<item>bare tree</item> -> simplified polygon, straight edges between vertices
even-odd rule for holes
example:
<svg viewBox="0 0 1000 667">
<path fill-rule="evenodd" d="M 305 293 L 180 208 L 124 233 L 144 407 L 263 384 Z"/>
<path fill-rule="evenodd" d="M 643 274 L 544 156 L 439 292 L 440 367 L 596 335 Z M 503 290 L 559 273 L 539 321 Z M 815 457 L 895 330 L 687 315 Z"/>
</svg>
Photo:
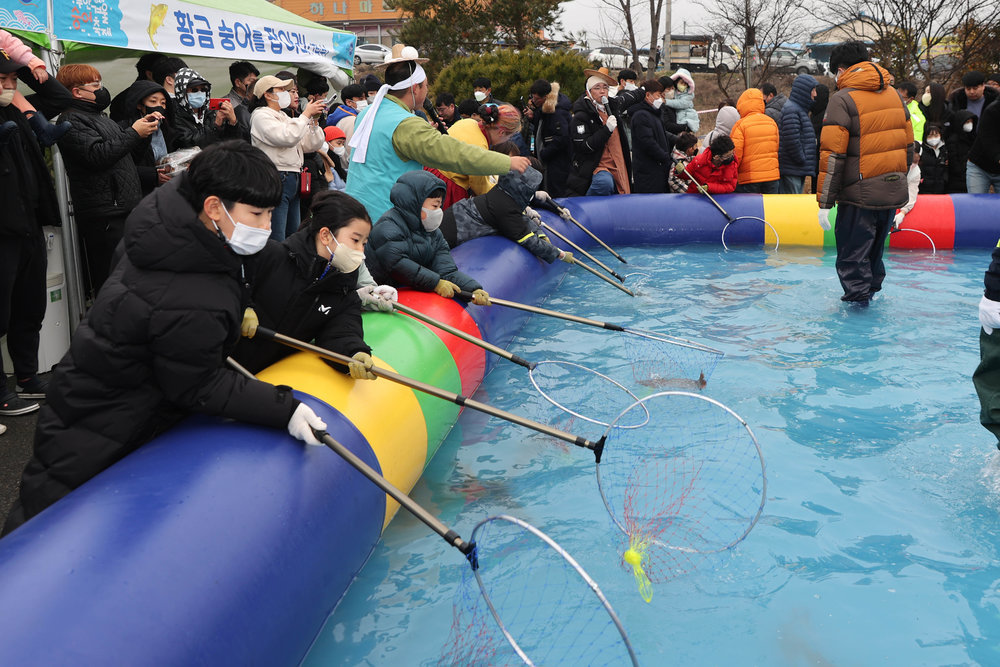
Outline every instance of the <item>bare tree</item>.
<svg viewBox="0 0 1000 667">
<path fill-rule="evenodd" d="M 728 43 L 741 43 L 746 45 L 741 54 L 739 71 L 716 71 L 719 87 L 728 95 L 731 87 L 741 78 L 749 58 L 752 69 L 749 85 L 758 86 L 772 74 L 771 56 L 784 43 L 800 40 L 806 33 L 805 23 L 811 16 L 806 0 L 788 0 L 784 3 L 771 0 L 734 0 L 719 2 L 712 0 L 701 0 L 700 5 L 703 9 L 708 31 L 719 36 Z"/>
<path fill-rule="evenodd" d="M 626 39 L 634 62 L 638 62 L 638 41 L 635 17 L 646 0 L 600 0 L 602 18 L 610 19 L 610 21 L 602 21 L 600 32 L 604 33 L 609 26 L 613 26 L 612 30 Z M 618 42 L 608 41 L 609 45 Z M 604 38 L 604 34 L 599 35 Z"/>
<path fill-rule="evenodd" d="M 984 49 L 988 50 L 1000 24 L 1000 3 L 995 0 L 846 0 L 842 3 L 830 3 L 818 13 L 834 23 L 855 26 L 860 37 L 867 37 L 874 55 L 899 80 L 913 77 L 929 81 L 934 78 L 946 81 L 966 69 L 968 65 L 977 62 Z"/>
</svg>

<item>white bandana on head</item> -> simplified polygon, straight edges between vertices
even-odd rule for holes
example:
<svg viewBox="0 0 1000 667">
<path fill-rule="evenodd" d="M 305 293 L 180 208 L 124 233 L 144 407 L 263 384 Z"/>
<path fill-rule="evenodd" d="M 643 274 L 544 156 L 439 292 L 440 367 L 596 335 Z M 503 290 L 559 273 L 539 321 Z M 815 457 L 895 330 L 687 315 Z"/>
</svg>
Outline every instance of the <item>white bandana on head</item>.
<svg viewBox="0 0 1000 667">
<path fill-rule="evenodd" d="M 360 120 L 348 145 L 352 148 L 351 158 L 352 162 L 364 163 L 366 159 L 367 148 L 377 112 L 384 98 L 390 89 L 396 91 L 408 89 L 427 80 L 426 74 L 420 64 L 414 63 L 415 68 L 410 76 L 404 80 L 392 85 L 383 84 L 378 91 L 374 99 L 365 111 L 363 116 Z"/>
</svg>

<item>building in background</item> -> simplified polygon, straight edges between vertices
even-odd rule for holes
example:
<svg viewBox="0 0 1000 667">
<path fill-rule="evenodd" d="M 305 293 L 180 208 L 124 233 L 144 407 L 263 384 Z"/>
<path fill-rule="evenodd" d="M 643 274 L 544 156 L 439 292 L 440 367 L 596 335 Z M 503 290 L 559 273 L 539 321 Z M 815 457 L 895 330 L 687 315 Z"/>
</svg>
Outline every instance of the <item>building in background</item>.
<svg viewBox="0 0 1000 667">
<path fill-rule="evenodd" d="M 391 33 L 399 28 L 403 21 L 402 12 L 389 8 L 384 0 L 274 0 L 275 5 L 302 17 L 331 27 L 351 32 L 357 36 L 358 44 L 377 43 L 389 46 L 394 42 Z"/>
</svg>

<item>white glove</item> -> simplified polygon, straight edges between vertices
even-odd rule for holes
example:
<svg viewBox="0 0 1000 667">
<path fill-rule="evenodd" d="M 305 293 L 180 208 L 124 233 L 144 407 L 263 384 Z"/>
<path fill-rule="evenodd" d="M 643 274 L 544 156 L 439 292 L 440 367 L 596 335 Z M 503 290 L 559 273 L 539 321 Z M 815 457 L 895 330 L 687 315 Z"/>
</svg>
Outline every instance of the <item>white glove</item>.
<svg viewBox="0 0 1000 667">
<path fill-rule="evenodd" d="M 572 217 L 572 215 L 568 208 L 560 207 L 559 212 L 559 216 L 563 219 L 569 221 Z"/>
<path fill-rule="evenodd" d="M 616 129 L 618 125 L 618 121 L 616 115 L 610 114 L 605 124 L 608 130 L 613 133 Z"/>
<path fill-rule="evenodd" d="M 391 302 L 398 302 L 398 294 L 396 288 L 389 285 L 376 285 L 372 291 L 372 294 L 376 297 L 384 301 Z"/>
<path fill-rule="evenodd" d="M 899 229 L 900 226 L 905 216 L 905 214 L 901 211 L 894 216 L 893 221 L 893 229 Z"/>
<path fill-rule="evenodd" d="M 552 198 L 545 190 L 535 191 L 534 198 L 537 202 L 543 203 L 550 202 Z"/>
<path fill-rule="evenodd" d="M 371 311 L 392 312 L 393 309 L 391 303 L 381 298 L 375 294 L 375 290 L 380 286 L 372 285 L 368 285 L 357 289 L 358 296 L 361 300 L 363 309 Z"/>
<path fill-rule="evenodd" d="M 983 329 L 987 335 L 991 335 L 994 329 L 1000 328 L 1000 302 L 991 300 L 984 296 L 980 299 L 979 308 L 979 319 Z"/>
<path fill-rule="evenodd" d="M 541 221 L 541 217 L 535 210 L 530 207 L 525 207 L 524 214 L 536 224 L 540 225 Z"/>
<path fill-rule="evenodd" d="M 831 209 L 819 208 L 818 219 L 819 224 L 823 230 L 831 230 L 831 225 L 829 219 Z"/>
<path fill-rule="evenodd" d="M 325 431 L 326 425 L 314 412 L 309 406 L 304 403 L 300 403 L 293 413 L 287 425 L 287 429 L 290 435 L 303 442 L 309 445 L 323 445 L 315 436 L 312 429 Z"/>
</svg>

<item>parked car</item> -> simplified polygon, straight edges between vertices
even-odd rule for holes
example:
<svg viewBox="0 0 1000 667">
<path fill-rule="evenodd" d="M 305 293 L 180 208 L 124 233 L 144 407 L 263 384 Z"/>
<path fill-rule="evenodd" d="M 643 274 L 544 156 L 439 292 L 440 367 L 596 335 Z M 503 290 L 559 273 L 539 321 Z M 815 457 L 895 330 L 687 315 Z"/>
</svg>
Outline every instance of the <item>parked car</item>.
<svg viewBox="0 0 1000 667">
<path fill-rule="evenodd" d="M 823 65 L 818 61 L 805 54 L 786 48 L 779 48 L 773 50 L 768 59 L 768 69 L 772 72 L 794 72 L 798 74 L 807 74 L 822 75 L 825 70 Z M 754 57 L 754 67 L 759 69 L 763 60 L 759 53 Z"/>
<path fill-rule="evenodd" d="M 635 61 L 630 51 L 624 48 L 615 46 L 605 46 L 593 50 L 588 54 L 588 59 L 595 62 L 600 66 L 605 66 L 612 70 L 617 70 L 630 68 Z M 638 65 L 643 65 L 641 60 Z"/>
<path fill-rule="evenodd" d="M 391 49 L 381 44 L 375 43 L 370 43 L 366 44 L 358 44 L 355 50 L 354 65 L 364 64 L 378 64 L 383 63 L 386 59 L 387 55 L 391 54 Z"/>
</svg>

